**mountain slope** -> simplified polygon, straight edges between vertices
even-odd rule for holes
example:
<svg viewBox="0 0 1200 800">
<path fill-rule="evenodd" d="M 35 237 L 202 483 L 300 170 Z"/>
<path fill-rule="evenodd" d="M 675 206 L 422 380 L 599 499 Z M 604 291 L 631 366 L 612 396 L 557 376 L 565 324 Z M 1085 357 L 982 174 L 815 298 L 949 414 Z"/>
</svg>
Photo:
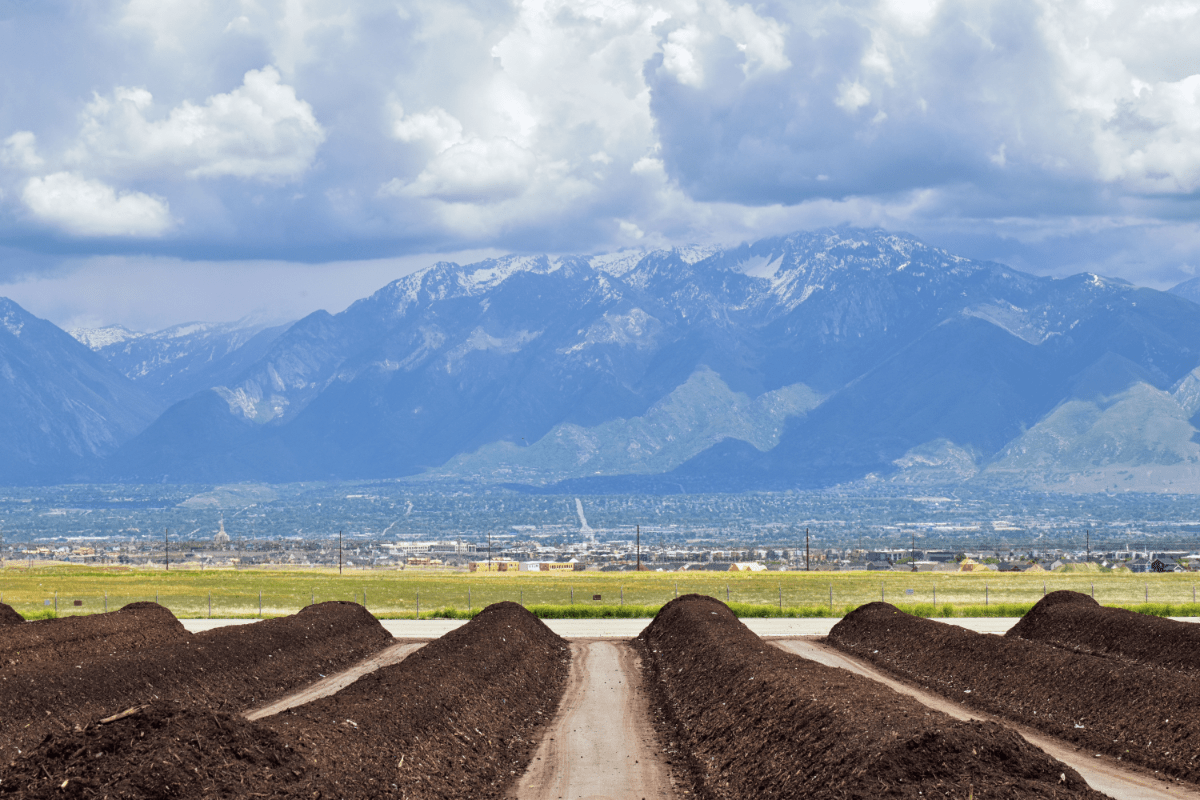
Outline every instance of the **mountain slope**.
<svg viewBox="0 0 1200 800">
<path fill-rule="evenodd" d="M 186 323 L 148 334 L 131 332 L 120 326 L 97 329 L 71 330 L 71 335 L 101 355 L 123 374 L 168 406 L 205 389 L 232 381 L 264 355 L 271 343 L 287 329 L 288 325 L 271 325 L 251 320 L 229 323 Z"/>
<path fill-rule="evenodd" d="M 1143 385 L 1159 392 L 1200 393 L 1186 378 L 1200 363 L 1200 306 L 1176 296 L 1084 274 L 1056 281 L 949 254 L 903 234 L 842 229 L 797 233 L 724 250 L 683 248 L 595 257 L 507 256 L 464 266 L 443 262 L 395 281 L 336 315 L 313 313 L 264 345 L 261 356 L 230 378 L 177 404 L 107 462 L 109 478 L 140 480 L 293 480 L 470 474 L 485 480 L 563 481 L 561 491 L 678 491 L 812 487 L 906 472 L 992 479 L 1009 446 L 1071 401 L 1093 403 Z M 1119 458 L 1146 451 L 1163 464 L 1178 452 L 1129 446 Z M 1165 424 L 1180 413 L 1159 404 L 1146 413 Z"/>
<path fill-rule="evenodd" d="M 151 422 L 161 407 L 92 351 L 53 324 L 35 317 L 7 298 L 0 298 L 0 483 L 19 484 L 77 478 Z"/>
</svg>

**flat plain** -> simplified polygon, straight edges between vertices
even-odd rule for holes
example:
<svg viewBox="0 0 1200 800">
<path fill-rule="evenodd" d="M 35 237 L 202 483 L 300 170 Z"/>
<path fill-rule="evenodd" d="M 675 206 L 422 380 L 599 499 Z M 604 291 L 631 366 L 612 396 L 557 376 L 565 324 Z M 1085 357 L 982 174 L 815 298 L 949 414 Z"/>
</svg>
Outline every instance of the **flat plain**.
<svg viewBox="0 0 1200 800">
<path fill-rule="evenodd" d="M 66 565 L 46 566 L 10 561 L 0 572 L 0 599 L 28 618 L 114 610 L 130 602 L 156 601 L 180 618 L 239 618 L 291 614 L 306 606 L 331 599 L 361 602 L 378 618 L 408 618 L 455 615 L 464 616 L 495 602 L 514 601 L 546 616 L 650 616 L 678 594 L 703 594 L 728 602 L 740 616 L 840 616 L 871 600 L 886 600 L 922 617 L 1021 616 L 1047 592 L 1064 589 L 1093 596 L 1099 603 L 1168 616 L 1200 616 L 1195 573 L 1132 574 L 1127 572 L 952 573 L 936 572 L 673 572 L 473 573 L 420 569 L 390 570 L 282 569 L 139 569 Z"/>
</svg>

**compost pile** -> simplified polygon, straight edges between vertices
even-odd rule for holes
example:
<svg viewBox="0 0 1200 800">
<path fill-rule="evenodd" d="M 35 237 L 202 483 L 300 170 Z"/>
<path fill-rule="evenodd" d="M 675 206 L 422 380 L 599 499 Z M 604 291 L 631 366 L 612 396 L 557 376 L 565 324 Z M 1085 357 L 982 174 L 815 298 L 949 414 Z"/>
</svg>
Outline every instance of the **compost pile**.
<svg viewBox="0 0 1200 800">
<path fill-rule="evenodd" d="M 410 798 L 461 797 L 503 797 L 507 787 L 525 771 L 542 727 L 552 718 L 566 686 L 570 656 L 567 643 L 521 606 L 506 601 L 486 608 L 466 625 L 425 646 L 401 662 L 368 675 L 336 694 L 259 722 L 313 757 L 314 775 L 332 784 L 339 796 L 364 798 L 384 794 Z"/>
<path fill-rule="evenodd" d="M 43 662 L 0 669 L 0 758 L 38 742 L 46 732 L 70 730 L 74 726 L 136 705 L 175 700 L 189 706 L 239 712 L 257 701 L 273 699 L 347 667 L 389 645 L 393 639 L 361 605 L 331 601 L 308 607 L 295 615 L 244 625 L 230 626 L 149 647 L 117 652 L 105 637 L 73 639 L 68 652 L 60 648 L 60 661 L 51 668 Z M 47 621 L 55 625 L 89 618 L 82 617 Z M 44 624 L 40 622 L 23 625 L 17 632 Z"/>
<path fill-rule="evenodd" d="M 1077 652 L 1122 659 L 1173 670 L 1193 672 L 1200 671 L 1200 625 L 1139 614 L 1128 610 L 1103 607 L 1087 595 L 1069 591 L 1056 591 L 1047 595 L 1014 626 L 1005 636 L 1034 641 Z"/>
<path fill-rule="evenodd" d="M 140 602 L 127 605 L 115 612 L 27 622 L 16 629 L 6 630 L 0 641 L 0 669 L 14 666 L 57 665 L 79 657 L 88 658 L 146 648 L 187 639 L 189 634 L 169 610 L 155 603 Z"/>
<path fill-rule="evenodd" d="M 48 734 L 36 748 L 0 767 L 0 796 L 26 797 L 193 798 L 229 797 L 328 798 L 366 799 L 382 796 L 413 798 L 499 797 L 526 767 L 540 729 L 552 717 L 565 687 L 570 653 L 565 642 L 520 606 L 507 602 L 486 608 L 470 623 L 423 648 L 399 664 L 372 673 L 333 696 L 258 722 L 176 699 L 128 709 L 122 719 L 90 720 L 76 729 Z"/>
<path fill-rule="evenodd" d="M 0 627 L 17 624 L 23 624 L 25 621 L 23 617 L 9 605 L 0 602 Z"/>
<path fill-rule="evenodd" d="M 117 798 L 178 798 L 272 796 L 315 796 L 321 789 L 311 783 L 307 760 L 273 733 L 232 714 L 187 709 L 174 703 L 159 703 L 109 723 L 92 722 L 83 729 L 64 734 L 50 734 L 30 756 L 11 763 L 7 770 L 0 770 L 0 797 L 43 798 L 104 797 Z"/>
<path fill-rule="evenodd" d="M 957 721 L 867 679 L 772 648 L 743 625 L 723 603 L 708 597 L 688 595 L 668 603 L 636 641 L 654 698 L 655 712 L 668 752 L 683 753 L 697 798 L 1100 798 L 1076 772 L 1027 743 L 1013 732 L 996 724 Z"/>
<path fill-rule="evenodd" d="M 907 615 L 888 603 L 875 602 L 858 608 L 833 627 L 827 641 L 842 651 L 871 662 L 894 675 L 947 698 L 1038 729 L 1098 753 L 1104 753 L 1192 782 L 1200 781 L 1200 712 L 1194 700 L 1200 695 L 1200 682 L 1191 674 L 1074 652 L 1019 638 L 979 634 L 963 628 Z"/>
</svg>

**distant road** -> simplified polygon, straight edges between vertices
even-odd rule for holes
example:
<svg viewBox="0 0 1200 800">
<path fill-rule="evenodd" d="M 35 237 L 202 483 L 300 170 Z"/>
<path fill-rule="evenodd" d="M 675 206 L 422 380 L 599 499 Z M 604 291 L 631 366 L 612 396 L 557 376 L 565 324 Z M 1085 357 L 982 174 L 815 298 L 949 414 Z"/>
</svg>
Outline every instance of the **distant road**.
<svg viewBox="0 0 1200 800">
<path fill-rule="evenodd" d="M 639 635 L 650 623 L 650 618 L 638 619 L 553 619 L 544 621 L 555 633 L 568 639 L 599 639 L 603 638 L 630 639 Z M 839 618 L 749 618 L 742 621 L 756 634 L 766 637 L 826 636 Z M 380 620 L 383 627 L 396 638 L 409 639 L 434 639 L 467 623 L 462 620 Z M 979 632 L 1003 634 L 1017 622 L 1019 618 L 950 618 L 942 621 Z M 251 623 L 254 619 L 183 619 L 182 623 L 188 631 L 197 632 L 227 625 Z M 1196 618 L 1187 618 L 1183 621 L 1200 621 Z"/>
</svg>

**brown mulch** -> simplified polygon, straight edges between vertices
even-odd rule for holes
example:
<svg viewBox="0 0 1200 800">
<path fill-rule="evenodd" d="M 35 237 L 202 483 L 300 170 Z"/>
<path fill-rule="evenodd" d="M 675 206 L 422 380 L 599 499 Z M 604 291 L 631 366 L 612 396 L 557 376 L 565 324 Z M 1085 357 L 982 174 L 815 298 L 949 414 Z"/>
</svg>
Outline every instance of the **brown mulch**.
<svg viewBox="0 0 1200 800">
<path fill-rule="evenodd" d="M 0 603 L 0 626 L 5 626 L 17 624 L 23 624 L 25 621 L 22 615 L 19 613 L 8 604 Z"/>
<path fill-rule="evenodd" d="M 1100 658 L 1022 639 L 976 633 L 960 627 L 908 615 L 887 603 L 873 602 L 850 613 L 832 629 L 827 641 L 843 651 L 868 661 L 898 677 L 953 700 L 1029 726 L 1097 753 L 1105 753 L 1190 782 L 1200 782 L 1200 678 L 1186 673 L 1109 658 Z"/>
<path fill-rule="evenodd" d="M 80 730 L 58 735 L 49 734 L 36 750 L 0 769 L 0 796 L 26 798 L 183 798 L 315 796 L 306 759 L 274 733 L 233 714 L 187 709 L 171 702 L 151 706 L 123 719 L 106 724 L 95 721 Z"/>
<path fill-rule="evenodd" d="M 863 798 L 1102 798 L 1075 772 L 998 724 L 957 721 L 868 679 L 780 651 L 753 634 L 720 600 L 689 594 L 667 604 L 635 643 L 641 656 L 668 755 L 685 762 L 697 798 Z"/>
<path fill-rule="evenodd" d="M 566 643 L 520 606 L 505 602 L 485 609 L 470 623 L 423 648 L 402 662 L 362 678 L 336 695 L 258 722 L 190 706 L 159 702 L 122 720 L 102 725 L 94 720 L 81 730 L 48 736 L 35 750 L 0 770 L 0 795 L 24 798 L 73 797 L 143 798 L 277 797 L 298 798 L 474 798 L 499 797 L 526 767 L 541 727 L 551 718 L 565 688 L 569 657 Z"/>
<path fill-rule="evenodd" d="M 1066 590 L 1049 593 L 1010 630 L 1005 636 L 1039 642 L 1068 650 L 1099 656 L 1124 659 L 1142 664 L 1189 672 L 1200 671 L 1200 625 L 1163 618 L 1144 615 L 1123 609 L 1106 608 L 1087 595 Z"/>
<path fill-rule="evenodd" d="M 569 645 L 519 604 L 506 602 L 488 606 L 467 625 L 441 637 L 398 663 L 369 674 L 335 695 L 261 721 L 313 757 L 317 774 L 334 781 L 345 797 L 370 797 L 382 794 L 411 798 L 474 798 L 503 797 L 508 787 L 525 771 L 543 726 L 550 721 L 566 688 L 570 658 Z"/>
<path fill-rule="evenodd" d="M 18 627 L 6 628 L 0 640 L 0 669 L 41 664 L 51 667 L 77 659 L 84 659 L 184 640 L 190 635 L 168 609 L 155 603 L 136 602 L 109 613 L 65 617 L 27 622 Z"/>
<path fill-rule="evenodd" d="M 48 732 L 60 732 L 129 707 L 153 702 L 176 701 L 191 707 L 240 712 L 255 704 L 271 700 L 345 668 L 393 643 L 393 639 L 363 606 L 346 602 L 329 602 L 310 606 L 295 615 L 248 624 L 224 627 L 148 648 L 114 653 L 99 639 L 89 655 L 76 650 L 71 658 L 52 667 L 43 663 L 0 670 L 0 760 L 39 741 Z"/>
</svg>

